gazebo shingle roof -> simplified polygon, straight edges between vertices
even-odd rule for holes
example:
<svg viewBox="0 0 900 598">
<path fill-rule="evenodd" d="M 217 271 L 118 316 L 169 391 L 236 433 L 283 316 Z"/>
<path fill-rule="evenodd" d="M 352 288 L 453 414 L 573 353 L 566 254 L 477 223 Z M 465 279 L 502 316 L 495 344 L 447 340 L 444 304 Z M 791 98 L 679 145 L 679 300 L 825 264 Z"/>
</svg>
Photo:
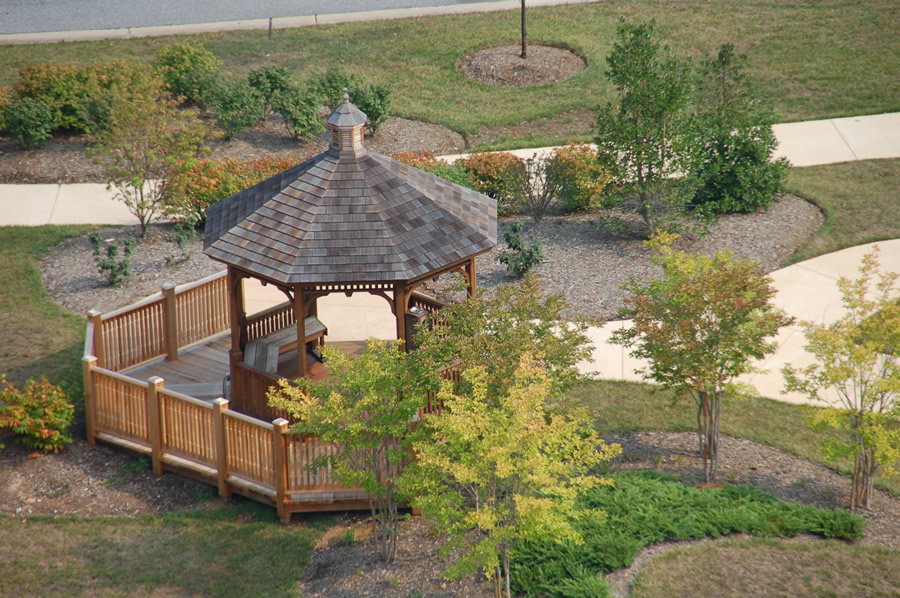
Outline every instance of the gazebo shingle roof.
<svg viewBox="0 0 900 598">
<path fill-rule="evenodd" d="M 330 150 L 215 204 L 208 211 L 203 251 L 212 258 L 287 285 L 410 280 L 485 251 L 496 245 L 496 204 L 493 199 L 377 153 L 362 151 L 336 151 L 334 144 Z"/>
</svg>

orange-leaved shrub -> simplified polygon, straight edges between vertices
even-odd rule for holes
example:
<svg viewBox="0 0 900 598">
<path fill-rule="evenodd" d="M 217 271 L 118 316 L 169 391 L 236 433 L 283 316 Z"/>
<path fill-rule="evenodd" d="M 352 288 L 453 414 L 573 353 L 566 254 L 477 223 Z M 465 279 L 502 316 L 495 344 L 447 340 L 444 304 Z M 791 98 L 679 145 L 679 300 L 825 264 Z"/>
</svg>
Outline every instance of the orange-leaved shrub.
<svg viewBox="0 0 900 598">
<path fill-rule="evenodd" d="M 491 153 L 479 152 L 455 162 L 471 174 L 477 190 L 497 200 L 499 214 L 508 214 L 517 210 L 516 201 L 516 195 L 510 182 L 524 173 L 525 167 L 523 162 L 513 154 L 506 152 L 497 152 Z"/>
<path fill-rule="evenodd" d="M 597 161 L 597 151 L 588 144 L 569 142 L 564 146 L 556 148 L 549 160 L 547 175 L 557 183 L 558 192 L 566 212 L 585 211 L 598 207 L 602 200 L 604 191 L 611 179 L 610 172 Z"/>
<path fill-rule="evenodd" d="M 401 152 L 393 155 L 392 158 L 396 160 L 410 165 L 452 182 L 471 189 L 478 189 L 472 177 L 467 171 L 457 164 L 450 164 L 435 157 L 432 152 L 422 150 L 417 152 Z"/>
<path fill-rule="evenodd" d="M 267 156 L 256 160 L 240 161 L 233 158 L 227 158 L 219 160 L 203 160 L 180 169 L 167 179 L 165 193 L 165 214 L 175 220 L 193 220 L 197 222 L 205 222 L 206 210 L 215 203 L 267 179 L 297 164 L 298 159 L 288 156 Z"/>
<path fill-rule="evenodd" d="M 0 429 L 9 429 L 28 447 L 49 452 L 57 452 L 73 441 L 68 432 L 74 416 L 74 407 L 68 400 L 65 391 L 44 379 L 27 381 L 22 391 L 7 380 L 5 375 L 0 374 Z"/>
</svg>

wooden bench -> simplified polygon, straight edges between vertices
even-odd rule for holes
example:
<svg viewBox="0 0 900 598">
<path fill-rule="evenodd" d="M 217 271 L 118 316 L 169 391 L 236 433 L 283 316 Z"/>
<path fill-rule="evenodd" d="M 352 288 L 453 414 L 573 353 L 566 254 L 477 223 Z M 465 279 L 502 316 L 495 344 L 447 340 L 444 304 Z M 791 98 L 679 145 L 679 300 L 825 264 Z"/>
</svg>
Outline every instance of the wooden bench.
<svg viewBox="0 0 900 598">
<path fill-rule="evenodd" d="M 297 348 L 297 327 L 293 325 L 278 330 L 246 344 L 244 352 L 244 363 L 271 373 L 277 373 L 279 355 L 287 351 Z M 305 333 L 305 343 L 313 342 L 317 345 L 321 344 L 324 336 L 327 335 L 327 329 L 314 315 L 304 319 Z"/>
</svg>

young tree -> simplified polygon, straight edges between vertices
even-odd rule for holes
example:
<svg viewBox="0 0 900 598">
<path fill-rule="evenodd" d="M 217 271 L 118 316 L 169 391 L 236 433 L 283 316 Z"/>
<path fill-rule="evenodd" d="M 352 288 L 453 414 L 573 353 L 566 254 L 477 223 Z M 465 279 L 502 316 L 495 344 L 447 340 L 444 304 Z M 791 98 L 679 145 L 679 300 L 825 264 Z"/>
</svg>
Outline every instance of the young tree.
<svg viewBox="0 0 900 598">
<path fill-rule="evenodd" d="M 689 144 L 690 162 L 687 175 L 694 180 L 694 196 L 692 202 L 701 213 L 708 215 L 731 212 L 745 212 L 768 207 L 782 189 L 789 164 L 785 159 L 774 160 L 772 156 L 777 143 L 771 127 L 776 120 L 776 112 L 760 107 L 752 87 L 744 74 L 746 56 L 736 55 L 732 44 L 723 44 L 716 55 L 701 62 L 698 80 L 697 112 L 692 121 Z"/>
<path fill-rule="evenodd" d="M 149 222 L 163 209 L 165 181 L 170 172 L 177 166 L 197 156 L 208 130 L 193 110 L 180 110 L 177 102 L 165 94 L 161 81 L 148 75 L 140 86 L 132 80 L 127 91 L 117 87 L 112 90 L 113 98 L 107 127 L 98 133 L 98 144 L 89 150 L 89 156 L 102 167 L 108 186 L 117 190 L 117 199 L 122 200 L 141 224 L 141 236 L 145 235 Z"/>
<path fill-rule="evenodd" d="M 514 206 L 531 217 L 537 224 L 547 212 L 559 204 L 565 179 L 555 173 L 562 168 L 557 161 L 543 159 L 535 155 L 523 161 L 524 168 L 518 169 L 509 169 L 504 173 L 506 186 L 512 193 Z"/>
<path fill-rule="evenodd" d="M 527 35 L 526 20 L 526 0 L 521 0 L 521 28 L 521 59 L 527 59 L 527 54 L 526 39 Z"/>
<path fill-rule="evenodd" d="M 446 382 L 439 395 L 444 411 L 425 417 L 426 437 L 415 444 L 417 459 L 404 473 L 403 480 L 415 497 L 412 502 L 433 519 L 440 531 L 451 534 L 445 550 L 467 544 L 465 553 L 446 573 L 451 578 L 473 573 L 480 567 L 495 583 L 499 596 L 501 584 L 510 598 L 510 554 L 518 540 L 531 538 L 582 543 L 582 539 L 572 525 L 575 500 L 582 490 L 611 481 L 584 474 L 620 452 L 620 445 L 606 445 L 594 432 L 585 412 L 569 416 L 550 413 L 545 405 L 552 384 L 537 363 L 525 354 L 512 376 L 508 388 L 495 401 L 488 399 L 489 375 L 484 368 L 474 368 L 464 374 L 472 392 L 454 394 L 452 384 Z M 602 517 L 603 512 L 593 511 L 591 516 Z"/>
<path fill-rule="evenodd" d="M 781 327 L 794 321 L 769 302 L 775 292 L 769 278 L 757 273 L 757 264 L 749 260 L 735 260 L 729 251 L 721 250 L 712 257 L 672 250 L 674 235 L 660 234 L 646 244 L 659 251 L 652 261 L 662 269 L 662 277 L 643 284 L 633 279 L 623 287 L 633 294 L 626 299 L 626 309 L 622 312 L 633 319 L 633 327 L 614 332 L 611 342 L 630 347 L 632 357 L 649 360 L 649 366 L 641 372 L 645 378 L 692 398 L 696 402 L 699 447 L 704 459 L 706 482 L 716 481 L 720 414 L 723 395 L 734 392 L 733 379 L 752 370 L 751 359 L 760 359 L 775 349 L 775 343 L 765 341 Z"/>
<path fill-rule="evenodd" d="M 609 68 L 606 73 L 620 94 L 616 104 L 609 103 L 599 111 L 597 122 L 598 132 L 596 139 L 599 161 L 612 173 L 615 204 L 608 204 L 620 209 L 637 211 L 650 233 L 662 226 L 665 220 L 684 204 L 684 182 L 671 177 L 678 170 L 684 153 L 681 146 L 687 125 L 686 111 L 691 90 L 688 64 L 676 58 L 653 39 L 655 23 L 632 25 L 622 20 L 617 27 L 617 40 L 607 60 Z"/>
<path fill-rule="evenodd" d="M 297 421 L 290 429 L 296 433 L 317 435 L 325 442 L 343 448 L 336 454 L 322 455 L 312 462 L 313 467 L 333 467 L 339 480 L 345 485 L 364 488 L 370 495 L 369 501 L 372 514 L 373 538 L 383 559 L 391 563 L 395 556 L 398 528 L 397 482 L 404 462 L 411 455 L 412 423 L 425 405 L 428 391 L 437 389 L 437 376 L 418 359 L 415 352 L 404 352 L 399 345 L 370 340 L 361 356 L 353 358 L 329 346 L 323 348 L 324 357 L 331 371 L 331 377 L 317 383 L 304 379 L 289 382 L 283 379 L 268 392 L 269 405 L 289 412 Z"/>
<path fill-rule="evenodd" d="M 813 425 L 822 430 L 830 428 L 837 432 L 822 440 L 822 449 L 826 456 L 834 459 L 853 456 L 855 461 L 852 475 L 850 508 L 869 507 L 875 475 L 880 471 L 884 475 L 893 475 L 900 456 L 900 360 L 900 289 L 896 286 L 900 274 L 880 271 L 877 247 L 863 258 L 858 279 L 839 278 L 838 284 L 846 314 L 831 325 L 803 322 L 808 350 L 819 362 L 798 370 L 789 364 L 783 369 L 787 391 L 805 392 L 811 400 L 819 399 L 822 391 L 832 388 L 840 399 L 840 407 L 817 409 L 812 418 Z"/>
<path fill-rule="evenodd" d="M 489 397 L 499 396 L 508 388 L 524 354 L 531 353 L 550 378 L 552 392 L 556 394 L 570 387 L 579 376 L 575 363 L 590 356 L 590 342 L 585 333 L 585 324 L 561 321 L 560 312 L 565 306 L 560 296 L 543 297 L 534 275 L 529 275 L 518 283 L 501 286 L 491 299 L 481 294 L 464 302 L 443 307 L 433 325 L 420 327 L 415 338 L 419 353 L 436 369 L 453 366 L 463 371 L 473 367 L 483 367 L 487 376 Z"/>
</svg>

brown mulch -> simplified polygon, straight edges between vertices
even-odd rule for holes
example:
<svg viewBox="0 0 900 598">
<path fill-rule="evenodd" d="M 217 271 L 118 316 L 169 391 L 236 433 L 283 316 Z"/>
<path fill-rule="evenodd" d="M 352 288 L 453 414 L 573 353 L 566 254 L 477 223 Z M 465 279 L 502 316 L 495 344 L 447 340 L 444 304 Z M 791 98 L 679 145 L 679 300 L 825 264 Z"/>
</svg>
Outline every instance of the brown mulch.
<svg viewBox="0 0 900 598">
<path fill-rule="evenodd" d="M 505 87 L 522 87 L 553 84 L 563 81 L 583 71 L 586 66 L 586 58 L 566 48 L 535 44 L 526 44 L 526 58 L 521 58 L 521 45 L 507 45 L 490 47 L 474 51 L 466 55 L 458 61 L 457 69 L 469 79 L 492 86 Z"/>
</svg>

